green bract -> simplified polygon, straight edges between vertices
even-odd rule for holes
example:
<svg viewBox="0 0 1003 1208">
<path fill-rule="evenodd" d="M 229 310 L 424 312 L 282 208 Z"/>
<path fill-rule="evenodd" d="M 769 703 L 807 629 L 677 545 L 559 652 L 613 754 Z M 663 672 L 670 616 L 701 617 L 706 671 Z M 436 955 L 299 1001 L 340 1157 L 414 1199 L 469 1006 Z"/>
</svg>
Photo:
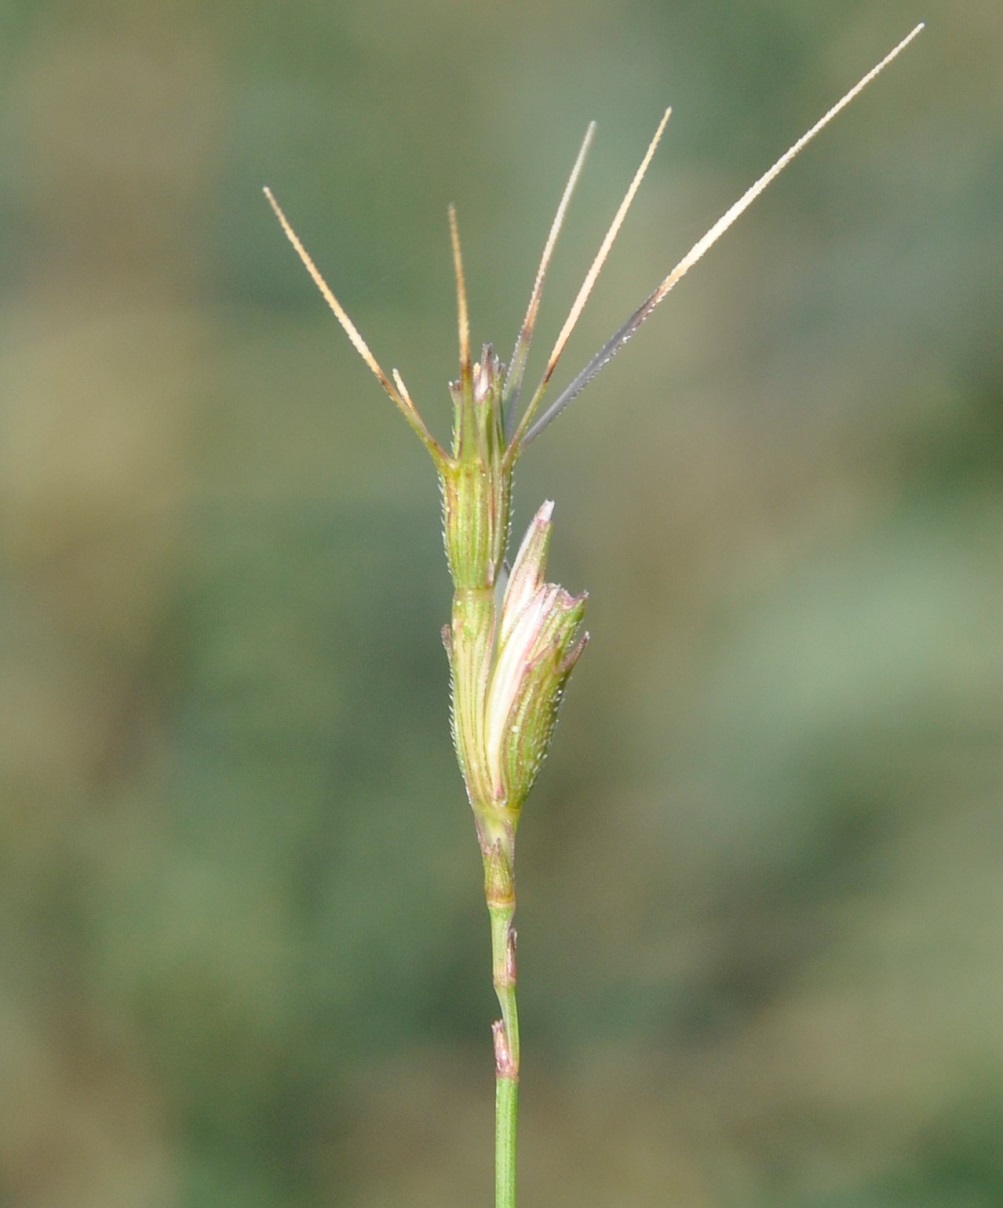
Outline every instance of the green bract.
<svg viewBox="0 0 1003 1208">
<path fill-rule="evenodd" d="M 445 547 L 454 587 L 452 618 L 443 635 L 451 666 L 453 738 L 484 852 L 500 839 L 510 844 L 521 808 L 546 753 L 563 687 L 584 643 L 575 640 L 586 602 L 543 580 L 552 504 L 543 505 L 527 532 L 506 585 L 504 563 L 510 525 L 511 482 L 518 446 L 506 443 L 503 400 L 504 368 L 490 347 L 485 347 L 481 358 L 450 387 L 454 403 L 453 454 L 433 453 L 442 486 Z"/>
<path fill-rule="evenodd" d="M 454 597 L 453 623 L 446 632 L 453 682 L 453 732 L 458 757 L 483 839 L 514 826 L 548 748 L 564 685 L 588 638 L 576 636 L 585 610 L 585 595 L 573 597 L 561 587 L 543 581 L 553 505 L 548 501 L 539 509 L 524 538 L 497 611 L 497 594 L 479 600 L 480 593 L 458 591 Z M 488 643 L 481 640 L 485 630 L 492 636 Z"/>
</svg>

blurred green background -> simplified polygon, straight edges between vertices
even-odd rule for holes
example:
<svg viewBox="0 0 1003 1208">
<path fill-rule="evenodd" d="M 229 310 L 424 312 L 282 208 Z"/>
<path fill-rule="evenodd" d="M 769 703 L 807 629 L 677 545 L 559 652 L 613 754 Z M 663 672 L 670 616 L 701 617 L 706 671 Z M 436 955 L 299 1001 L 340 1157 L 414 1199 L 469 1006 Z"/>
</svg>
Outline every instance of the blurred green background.
<svg viewBox="0 0 1003 1208">
<path fill-rule="evenodd" d="M 0 1203 L 5 1208 L 458 1208 L 491 1202 L 492 1012 L 478 854 L 447 732 L 447 667 L 437 633 L 450 607 L 431 465 L 338 329 L 275 224 L 259 191 L 268 182 L 385 366 L 398 365 L 431 425 L 445 434 L 456 330 L 444 211 L 455 200 L 463 234 L 475 337 L 509 352 L 552 213 L 588 118 L 601 128 L 545 297 L 539 352 L 553 335 L 666 102 L 675 110 L 661 149 L 566 360 L 565 381 L 744 187 L 921 18 L 925 35 L 754 207 L 581 400 L 529 451 L 516 487 L 518 531 L 544 497 L 557 499 L 551 571 L 572 590 L 590 589 L 590 644 L 521 832 L 519 924 L 525 1043 L 522 1188 L 526 1208 L 980 1208 L 1003 1203 L 1003 475 L 1002 235 L 1003 11 L 997 3 L 589 0 L 502 4 L 361 0 L 277 4 L 8 0 L 0 13 L 0 415 L 0 793 Z"/>
</svg>

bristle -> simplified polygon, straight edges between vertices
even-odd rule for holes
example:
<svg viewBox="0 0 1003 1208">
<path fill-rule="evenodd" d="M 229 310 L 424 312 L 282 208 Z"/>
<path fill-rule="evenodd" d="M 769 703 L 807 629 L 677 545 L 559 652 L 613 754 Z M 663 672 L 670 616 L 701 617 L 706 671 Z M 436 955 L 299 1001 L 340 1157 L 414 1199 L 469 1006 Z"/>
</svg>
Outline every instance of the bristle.
<svg viewBox="0 0 1003 1208">
<path fill-rule="evenodd" d="M 558 336 L 537 389 L 520 423 L 519 432 L 524 432 L 534 414 L 599 275 L 652 158 L 672 110 L 667 108 L 627 191 L 617 211 Z"/>
<path fill-rule="evenodd" d="M 779 158 L 767 172 L 757 179 L 676 265 L 657 288 L 603 346 L 572 382 L 533 424 L 526 432 L 521 443 L 523 447 L 536 437 L 590 382 L 634 334 L 673 287 L 707 251 L 806 145 L 848 105 L 925 27 L 920 23 Z"/>
<path fill-rule="evenodd" d="M 441 451 L 426 427 L 409 395 L 397 370 L 393 370 L 393 381 L 386 375 L 353 322 L 318 270 L 270 189 L 266 186 L 263 191 L 284 232 L 331 310 L 346 333 L 353 346 L 387 393 L 434 456 Z"/>
<path fill-rule="evenodd" d="M 456 210 L 454 205 L 450 204 L 448 213 L 457 295 L 459 350 L 461 381 L 468 384 L 471 377 L 471 364 L 468 307 Z"/>
<path fill-rule="evenodd" d="M 567 181 L 542 254 L 527 308 L 513 351 L 508 370 L 504 396 L 506 417 L 511 420 L 517 407 L 527 360 L 537 318 L 545 280 L 556 243 L 573 193 L 579 179 L 587 154 L 595 135 L 596 124 L 593 120 L 588 126 L 570 175 Z"/>
</svg>

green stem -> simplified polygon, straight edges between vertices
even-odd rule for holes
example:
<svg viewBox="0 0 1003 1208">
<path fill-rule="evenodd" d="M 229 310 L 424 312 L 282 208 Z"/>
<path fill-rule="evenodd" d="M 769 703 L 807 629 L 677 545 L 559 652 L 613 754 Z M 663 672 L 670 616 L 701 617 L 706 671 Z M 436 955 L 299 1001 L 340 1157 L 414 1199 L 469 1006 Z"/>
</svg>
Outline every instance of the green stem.
<svg viewBox="0 0 1003 1208">
<path fill-rule="evenodd" d="M 495 1208 L 516 1208 L 516 1137 L 518 1098 L 518 1080 L 498 1076 L 496 1080 L 495 1174 Z"/>
<path fill-rule="evenodd" d="M 519 1066 L 519 1037 L 516 995 L 516 938 L 512 923 L 515 907 L 514 888 L 511 884 L 503 900 L 487 898 L 491 921 L 493 982 L 503 1017 L 493 1025 L 496 1071 L 495 1154 L 495 1208 L 516 1208 L 516 1167 Z"/>
</svg>

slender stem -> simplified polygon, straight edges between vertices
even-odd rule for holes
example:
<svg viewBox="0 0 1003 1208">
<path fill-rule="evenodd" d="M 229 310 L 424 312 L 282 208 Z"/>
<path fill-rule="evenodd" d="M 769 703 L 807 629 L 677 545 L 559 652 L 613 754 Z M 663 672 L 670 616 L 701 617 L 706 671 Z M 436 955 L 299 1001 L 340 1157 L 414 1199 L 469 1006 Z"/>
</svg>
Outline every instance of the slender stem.
<svg viewBox="0 0 1003 1208">
<path fill-rule="evenodd" d="M 516 1157 L 519 1068 L 519 1034 L 516 992 L 517 977 L 516 956 L 516 935 L 513 925 L 515 909 L 514 850 L 514 823 L 501 824 L 491 840 L 482 835 L 485 875 L 485 894 L 490 917 L 492 950 L 492 978 L 502 1017 L 493 1024 L 496 1075 L 495 1164 L 495 1208 L 516 1208 Z"/>
<path fill-rule="evenodd" d="M 493 1024 L 496 1070 L 495 1165 L 495 1208 L 516 1208 L 516 1168 L 519 1071 L 519 1036 L 516 994 L 516 938 L 512 924 L 515 906 L 514 896 L 503 902 L 488 902 L 491 921 L 493 982 L 503 1017 Z"/>
<path fill-rule="evenodd" d="M 495 1208 L 516 1208 L 516 1137 L 518 1101 L 518 1080 L 497 1076 L 496 1083 L 495 1143 Z"/>
</svg>

